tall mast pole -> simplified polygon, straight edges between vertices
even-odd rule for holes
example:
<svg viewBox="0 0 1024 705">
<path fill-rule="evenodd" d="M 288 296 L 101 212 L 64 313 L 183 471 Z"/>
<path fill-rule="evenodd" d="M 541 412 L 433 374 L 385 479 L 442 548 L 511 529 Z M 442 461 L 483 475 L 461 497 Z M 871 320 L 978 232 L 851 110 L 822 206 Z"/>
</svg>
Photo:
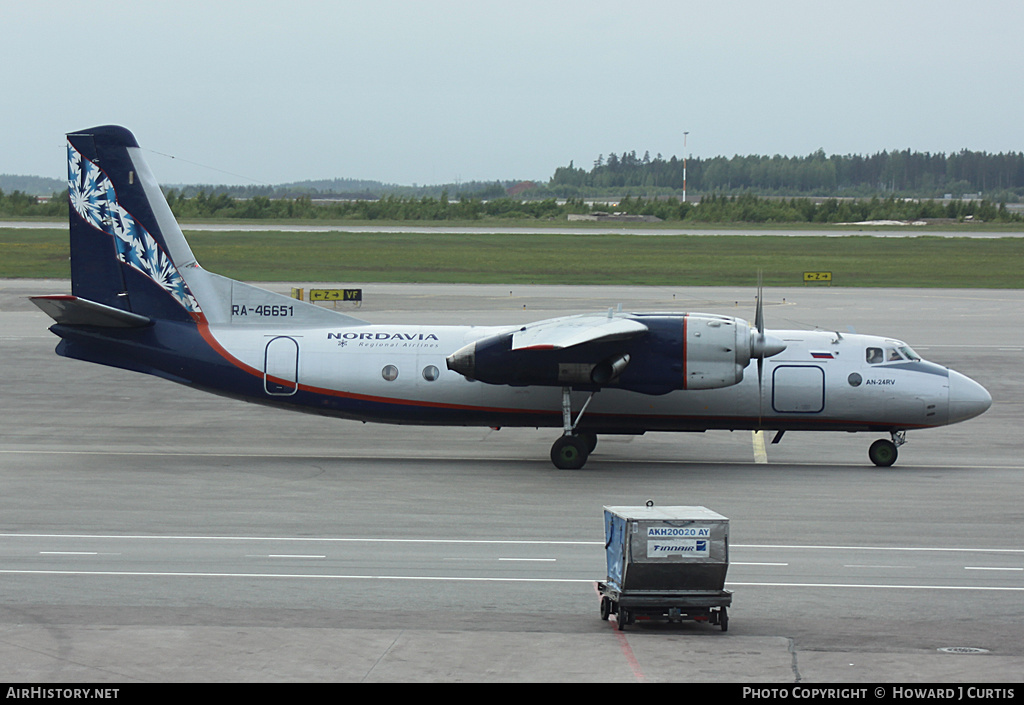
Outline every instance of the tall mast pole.
<svg viewBox="0 0 1024 705">
<path fill-rule="evenodd" d="M 687 199 L 686 195 L 687 193 L 687 162 L 686 145 L 688 132 L 684 130 L 684 148 L 683 181 L 683 202 L 685 203 Z"/>
</svg>

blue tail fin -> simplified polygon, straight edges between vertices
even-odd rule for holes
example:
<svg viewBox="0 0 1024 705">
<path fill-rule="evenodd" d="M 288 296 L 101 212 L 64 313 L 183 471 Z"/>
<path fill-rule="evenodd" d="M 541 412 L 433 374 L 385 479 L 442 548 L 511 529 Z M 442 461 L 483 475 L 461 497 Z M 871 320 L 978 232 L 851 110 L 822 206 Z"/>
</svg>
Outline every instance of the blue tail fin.
<svg viewBox="0 0 1024 705">
<path fill-rule="evenodd" d="M 240 315 L 248 311 L 287 311 L 287 319 L 276 321 L 294 326 L 363 325 L 364 321 L 211 273 L 199 266 L 133 135 L 122 126 L 103 126 L 67 134 L 70 215 L 72 296 L 98 305 L 81 304 L 58 297 L 36 302 L 61 323 L 90 321 L 95 325 L 136 325 L 142 319 L 118 315 L 118 310 L 150 319 L 234 326 L 262 325 L 268 321 L 261 316 Z"/>
<path fill-rule="evenodd" d="M 178 268 L 195 263 L 192 253 L 173 218 L 159 187 L 141 156 L 138 144 L 131 132 L 118 126 L 102 126 L 67 135 L 72 293 L 78 297 L 136 314 L 171 320 L 198 320 L 203 316 L 200 306 Z"/>
</svg>

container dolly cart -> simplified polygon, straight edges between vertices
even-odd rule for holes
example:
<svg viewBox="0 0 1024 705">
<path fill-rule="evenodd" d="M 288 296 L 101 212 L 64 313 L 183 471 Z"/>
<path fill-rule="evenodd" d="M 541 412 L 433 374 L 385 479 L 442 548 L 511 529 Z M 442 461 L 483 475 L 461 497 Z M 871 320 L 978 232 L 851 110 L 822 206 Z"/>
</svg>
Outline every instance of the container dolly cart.
<svg viewBox="0 0 1024 705">
<path fill-rule="evenodd" d="M 732 592 L 723 589 L 728 566 L 728 519 L 704 507 L 682 506 L 655 507 L 652 501 L 645 506 L 604 506 L 608 579 L 598 583 L 601 618 L 607 620 L 611 614 L 616 614 L 619 631 L 641 619 L 656 619 L 705 621 L 727 632 L 729 622 L 728 609 L 732 603 Z"/>
</svg>

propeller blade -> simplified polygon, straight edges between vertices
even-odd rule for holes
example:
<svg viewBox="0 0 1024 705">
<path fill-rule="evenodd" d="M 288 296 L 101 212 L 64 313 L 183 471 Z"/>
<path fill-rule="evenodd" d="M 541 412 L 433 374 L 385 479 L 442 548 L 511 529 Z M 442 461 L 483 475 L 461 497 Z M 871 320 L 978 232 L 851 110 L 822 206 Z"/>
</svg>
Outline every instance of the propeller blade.
<svg viewBox="0 0 1024 705">
<path fill-rule="evenodd" d="M 761 430 L 763 423 L 763 379 L 764 359 L 779 353 L 786 349 L 786 344 L 776 337 L 765 334 L 763 303 L 763 272 L 759 269 L 758 276 L 756 309 L 754 322 L 756 331 L 751 331 L 750 355 L 757 360 L 758 388 L 758 429 Z"/>
<path fill-rule="evenodd" d="M 773 356 L 785 350 L 786 344 L 781 340 L 773 336 L 765 334 L 763 303 L 763 274 L 759 270 L 755 317 L 754 323 L 755 331 L 751 331 L 750 352 L 750 357 L 757 359 L 758 363 L 759 376 L 762 370 L 764 358 Z"/>
<path fill-rule="evenodd" d="M 763 422 L 763 357 L 758 357 L 757 361 L 758 375 L 758 394 L 759 398 L 758 409 L 758 430 L 762 430 Z"/>
<path fill-rule="evenodd" d="M 787 346 L 785 342 L 779 338 L 765 333 L 763 305 L 763 281 L 762 274 L 759 270 L 754 330 L 750 331 L 750 357 L 756 359 L 758 380 L 758 430 L 763 430 L 763 403 L 764 391 L 763 387 L 764 359 L 778 354 L 785 350 Z"/>
<path fill-rule="evenodd" d="M 758 274 L 757 297 L 755 317 L 755 328 L 763 337 L 764 329 L 763 304 L 763 276 L 761 271 L 759 270 Z"/>
</svg>

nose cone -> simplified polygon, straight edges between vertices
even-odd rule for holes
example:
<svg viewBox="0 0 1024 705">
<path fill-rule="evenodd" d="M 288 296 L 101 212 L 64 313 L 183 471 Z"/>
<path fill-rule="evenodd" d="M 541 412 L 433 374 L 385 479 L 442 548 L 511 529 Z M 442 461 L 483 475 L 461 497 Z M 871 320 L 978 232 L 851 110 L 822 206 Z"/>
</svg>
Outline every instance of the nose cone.
<svg viewBox="0 0 1024 705">
<path fill-rule="evenodd" d="M 757 359 L 763 357 L 770 357 L 778 354 L 785 350 L 787 346 L 782 340 L 772 335 L 759 332 L 755 330 L 751 331 L 750 358 Z"/>
<path fill-rule="evenodd" d="M 966 420 L 980 415 L 990 408 L 992 401 L 991 396 L 985 388 L 971 379 L 950 369 L 949 374 L 949 389 L 948 422 L 954 423 Z"/>
<path fill-rule="evenodd" d="M 446 362 L 448 369 L 456 372 L 470 379 L 475 379 L 476 342 L 472 342 L 456 351 L 446 358 Z"/>
<path fill-rule="evenodd" d="M 767 334 L 763 336 L 764 340 L 764 357 L 772 357 L 782 352 L 787 348 L 787 344 L 780 339 L 774 336 Z"/>
</svg>

